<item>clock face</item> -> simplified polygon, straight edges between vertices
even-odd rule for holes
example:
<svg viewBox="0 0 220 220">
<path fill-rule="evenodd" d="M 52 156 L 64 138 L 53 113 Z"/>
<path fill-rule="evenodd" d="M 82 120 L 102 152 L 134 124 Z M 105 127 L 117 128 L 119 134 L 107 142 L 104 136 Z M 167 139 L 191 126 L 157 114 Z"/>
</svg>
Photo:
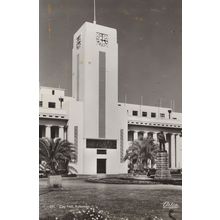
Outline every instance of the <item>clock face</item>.
<svg viewBox="0 0 220 220">
<path fill-rule="evenodd" d="M 81 45 L 81 35 L 79 35 L 76 40 L 76 48 L 79 49 Z"/>
<path fill-rule="evenodd" d="M 97 32 L 96 35 L 96 40 L 98 44 L 99 45 L 103 47 L 108 46 L 108 35 L 106 34 Z"/>
</svg>

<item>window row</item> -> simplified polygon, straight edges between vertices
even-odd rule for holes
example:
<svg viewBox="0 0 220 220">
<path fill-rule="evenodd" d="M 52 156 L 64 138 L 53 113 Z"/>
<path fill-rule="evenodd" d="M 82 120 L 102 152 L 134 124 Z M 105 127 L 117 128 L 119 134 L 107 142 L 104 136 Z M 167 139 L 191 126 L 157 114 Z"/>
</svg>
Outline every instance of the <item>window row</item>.
<svg viewBox="0 0 220 220">
<path fill-rule="evenodd" d="M 56 103 L 54 102 L 48 102 L 48 108 L 56 108 Z M 39 101 L 39 107 L 43 107 L 43 101 Z"/>
<path fill-rule="evenodd" d="M 151 116 L 150 114 L 151 118 L 156 118 L 157 116 L 158 115 L 154 112 L 151 112 Z M 134 110 L 133 112 L 132 110 L 132 115 L 134 116 L 138 116 L 138 111 Z M 142 113 L 142 117 L 147 117 L 148 115 L 148 113 L 144 111 Z M 165 118 L 165 114 L 164 113 L 160 113 L 160 117 L 163 118 Z"/>
</svg>

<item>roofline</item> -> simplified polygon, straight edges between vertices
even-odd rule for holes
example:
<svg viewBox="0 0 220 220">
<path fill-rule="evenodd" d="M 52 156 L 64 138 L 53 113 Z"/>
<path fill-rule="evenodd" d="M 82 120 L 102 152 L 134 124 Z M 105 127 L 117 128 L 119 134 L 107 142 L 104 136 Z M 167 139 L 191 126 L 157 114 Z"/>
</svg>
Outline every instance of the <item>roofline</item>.
<svg viewBox="0 0 220 220">
<path fill-rule="evenodd" d="M 141 104 L 143 105 L 131 103 L 118 102 L 118 104 L 127 105 L 144 106 L 143 107 L 159 108 L 163 109 L 172 110 L 173 113 L 178 113 L 182 114 L 182 112 L 173 111 L 172 108 L 168 107 L 164 107 L 160 106 L 162 107 L 149 105 Z"/>
<path fill-rule="evenodd" d="M 41 90 L 41 88 L 53 89 L 58 90 L 65 91 L 67 89 L 61 88 L 51 87 L 43 86 L 39 86 Z"/>
</svg>

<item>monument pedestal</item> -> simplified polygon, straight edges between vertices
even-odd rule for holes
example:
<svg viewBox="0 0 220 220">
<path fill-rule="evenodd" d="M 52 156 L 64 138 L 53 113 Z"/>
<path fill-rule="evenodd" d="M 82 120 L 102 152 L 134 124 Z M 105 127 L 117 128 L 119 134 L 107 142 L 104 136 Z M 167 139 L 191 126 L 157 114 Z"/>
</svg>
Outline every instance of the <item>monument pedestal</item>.
<svg viewBox="0 0 220 220">
<path fill-rule="evenodd" d="M 157 154 L 156 168 L 155 179 L 171 179 L 171 176 L 169 168 L 169 164 L 168 155 L 166 151 L 159 151 Z"/>
</svg>

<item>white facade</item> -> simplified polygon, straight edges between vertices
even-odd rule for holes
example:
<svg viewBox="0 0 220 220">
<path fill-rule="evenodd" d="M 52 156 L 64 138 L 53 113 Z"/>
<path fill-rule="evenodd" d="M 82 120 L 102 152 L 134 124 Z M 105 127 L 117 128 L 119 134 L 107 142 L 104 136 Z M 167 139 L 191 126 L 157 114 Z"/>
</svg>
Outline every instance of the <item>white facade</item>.
<svg viewBox="0 0 220 220">
<path fill-rule="evenodd" d="M 121 103 L 118 103 L 118 55 L 117 30 L 92 23 L 85 22 L 79 30 L 74 35 L 73 39 L 72 62 L 72 78 L 73 92 L 72 97 L 66 97 L 64 89 L 40 87 L 40 137 L 59 137 L 63 139 L 67 139 L 75 144 L 78 150 L 78 159 L 75 166 L 79 174 L 92 174 L 103 173 L 110 174 L 127 173 L 127 163 L 123 162 L 123 158 L 130 141 L 134 140 L 146 135 L 150 132 L 156 133 L 162 130 L 165 132 L 168 141 L 167 146 L 171 161 L 170 168 L 181 168 L 181 113 L 172 112 L 172 110 L 167 108 L 161 108 L 150 106 L 144 106 Z"/>
<path fill-rule="evenodd" d="M 182 169 L 182 124 L 181 113 L 175 112 L 170 108 L 163 108 L 161 107 L 126 104 L 120 103 L 121 106 L 125 105 L 127 110 L 128 134 L 128 145 L 134 140 L 143 137 L 147 137 L 150 133 L 157 142 L 157 133 L 163 131 L 167 141 L 166 145 L 166 149 L 169 155 L 169 167 L 173 169 Z"/>
</svg>

